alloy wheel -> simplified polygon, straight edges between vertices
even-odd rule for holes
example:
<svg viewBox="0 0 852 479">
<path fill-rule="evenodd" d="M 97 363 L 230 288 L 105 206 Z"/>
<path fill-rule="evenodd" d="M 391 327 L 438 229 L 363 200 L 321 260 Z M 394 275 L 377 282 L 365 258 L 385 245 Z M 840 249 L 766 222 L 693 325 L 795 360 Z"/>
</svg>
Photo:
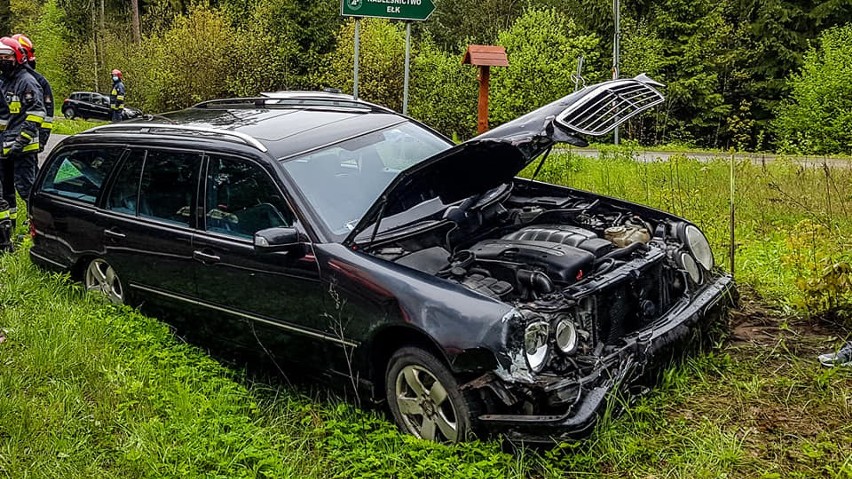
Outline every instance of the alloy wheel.
<svg viewBox="0 0 852 479">
<path fill-rule="evenodd" d="M 459 440 L 459 428 L 456 409 L 449 397 L 445 387 L 429 370 L 417 365 L 407 365 L 400 371 L 396 378 L 395 399 L 404 425 L 408 432 L 423 439 L 441 442 L 455 442 Z"/>
<path fill-rule="evenodd" d="M 120 280 L 114 269 L 105 261 L 101 259 L 94 259 L 88 266 L 85 277 L 85 286 L 88 291 L 98 291 L 105 295 L 109 300 L 120 305 L 124 302 L 124 291 Z"/>
</svg>

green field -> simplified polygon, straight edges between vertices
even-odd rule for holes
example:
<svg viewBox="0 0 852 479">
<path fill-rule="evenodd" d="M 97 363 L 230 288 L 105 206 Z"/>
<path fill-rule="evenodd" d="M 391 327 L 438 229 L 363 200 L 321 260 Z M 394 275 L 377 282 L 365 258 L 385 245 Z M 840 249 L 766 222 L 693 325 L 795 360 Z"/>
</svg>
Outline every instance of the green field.
<svg viewBox="0 0 852 479">
<path fill-rule="evenodd" d="M 285 380 L 259 380 L 242 370 L 215 362 L 206 353 L 174 336 L 164 323 L 87 295 L 67 277 L 40 272 L 27 260 L 25 251 L 0 258 L 0 365 L 0 477 L 90 478 L 95 477 L 460 477 L 531 477 L 692 478 L 739 477 L 852 478 L 852 368 L 821 369 L 814 356 L 840 345 L 849 329 L 852 210 L 852 168 L 805 168 L 783 161 L 767 165 L 737 164 L 737 277 L 744 293 L 743 310 L 734 313 L 728 333 L 711 348 L 664 372 L 661 385 L 616 418 L 606 416 L 590 439 L 547 449 L 514 448 L 497 440 L 453 446 L 430 444 L 398 433 L 380 411 L 361 410 L 327 389 L 289 386 Z M 679 158 L 659 163 L 634 163 L 625 150 L 607 150 L 600 161 L 566 155 L 551 157 L 538 178 L 650 204 L 690 218 L 705 229 L 722 265 L 728 252 L 729 165 L 723 161 L 705 163 Z"/>
</svg>

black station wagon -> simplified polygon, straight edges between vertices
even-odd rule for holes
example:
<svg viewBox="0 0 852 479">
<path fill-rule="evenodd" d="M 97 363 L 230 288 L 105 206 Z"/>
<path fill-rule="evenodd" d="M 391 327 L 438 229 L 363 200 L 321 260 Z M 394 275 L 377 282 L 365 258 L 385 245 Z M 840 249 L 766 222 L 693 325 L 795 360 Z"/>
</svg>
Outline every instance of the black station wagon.
<svg viewBox="0 0 852 479">
<path fill-rule="evenodd" d="M 117 302 L 154 304 L 196 319 L 196 324 L 219 338 L 343 380 L 376 401 L 386 401 L 398 426 L 417 437 L 440 441 L 458 441 L 494 431 L 522 439 L 550 441 L 587 434 L 613 394 L 633 394 L 646 374 L 659 369 L 662 357 L 724 315 L 734 296 L 732 279 L 717 269 L 707 240 L 696 225 L 665 212 L 592 193 L 515 177 L 531 161 L 544 161 L 557 142 L 586 145 L 580 135 L 603 135 L 633 116 L 663 101 L 656 83 L 644 76 L 592 85 L 460 145 L 412 119 L 343 94 L 284 92 L 257 98 L 216 100 L 154 118 L 99 127 L 63 140 L 41 169 L 31 200 L 32 261 L 44 267 L 68 272 Z"/>
</svg>

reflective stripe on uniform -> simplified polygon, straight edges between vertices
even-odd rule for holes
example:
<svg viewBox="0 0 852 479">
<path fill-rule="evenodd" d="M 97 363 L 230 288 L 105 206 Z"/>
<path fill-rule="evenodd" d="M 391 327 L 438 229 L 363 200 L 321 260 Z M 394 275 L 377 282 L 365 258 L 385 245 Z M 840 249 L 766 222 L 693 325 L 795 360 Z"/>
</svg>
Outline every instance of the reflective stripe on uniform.
<svg viewBox="0 0 852 479">
<path fill-rule="evenodd" d="M 41 126 L 43 129 L 51 130 L 53 128 L 53 124 L 54 123 L 45 121 L 45 122 L 42 123 Z"/>
<path fill-rule="evenodd" d="M 14 100 L 8 103 L 9 110 L 11 114 L 16 114 L 20 113 L 21 109 L 21 105 L 20 101 Z"/>
<path fill-rule="evenodd" d="M 43 116 L 41 116 L 37 114 L 28 114 L 25 119 L 25 121 L 30 121 L 34 122 L 38 124 L 42 124 L 44 120 Z"/>
<path fill-rule="evenodd" d="M 118 95 L 115 97 L 119 100 L 124 100 L 125 98 L 125 96 L 123 95 Z"/>
<path fill-rule="evenodd" d="M 39 150 L 40 146 L 41 145 L 37 142 L 33 142 L 35 143 L 30 143 L 22 148 L 21 152 L 26 152 L 35 151 Z M 6 155 L 10 153 L 11 149 L 11 147 L 4 147 L 3 150 L 3 154 Z"/>
<path fill-rule="evenodd" d="M 7 219 L 11 218 L 10 217 L 10 215 L 9 211 L 0 211 L 0 220 Z"/>
<path fill-rule="evenodd" d="M 31 135 L 24 131 L 22 131 L 21 130 L 20 135 L 29 140 L 32 140 L 33 138 Z"/>
<path fill-rule="evenodd" d="M 17 217 L 17 208 L 10 208 L 8 212 L 9 214 L 9 218 L 12 219 L 16 219 Z"/>
</svg>

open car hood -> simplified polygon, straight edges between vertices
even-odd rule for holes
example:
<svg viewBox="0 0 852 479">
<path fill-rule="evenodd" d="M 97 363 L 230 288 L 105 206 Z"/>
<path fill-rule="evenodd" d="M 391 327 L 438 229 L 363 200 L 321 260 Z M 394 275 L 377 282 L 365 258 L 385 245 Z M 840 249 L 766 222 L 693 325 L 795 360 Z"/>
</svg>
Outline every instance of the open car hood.
<svg viewBox="0 0 852 479">
<path fill-rule="evenodd" d="M 585 147 L 587 143 L 580 135 L 600 136 L 608 133 L 634 116 L 664 101 L 662 94 L 655 87 L 663 86 L 643 74 L 634 78 L 609 81 L 586 87 L 474 138 L 431 157 L 401 172 L 388 186 L 346 238 L 344 244 L 352 244 L 365 229 L 374 227 L 382 218 L 398 213 L 422 201 L 437 197 L 447 204 L 482 193 L 512 180 L 525 166 L 555 143 L 566 143 Z"/>
</svg>

